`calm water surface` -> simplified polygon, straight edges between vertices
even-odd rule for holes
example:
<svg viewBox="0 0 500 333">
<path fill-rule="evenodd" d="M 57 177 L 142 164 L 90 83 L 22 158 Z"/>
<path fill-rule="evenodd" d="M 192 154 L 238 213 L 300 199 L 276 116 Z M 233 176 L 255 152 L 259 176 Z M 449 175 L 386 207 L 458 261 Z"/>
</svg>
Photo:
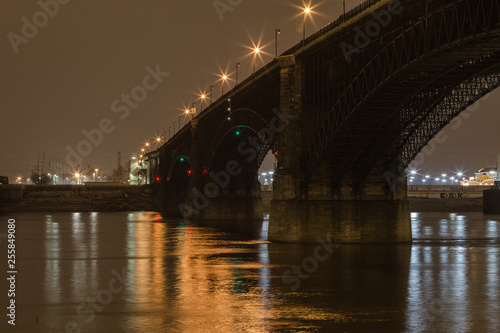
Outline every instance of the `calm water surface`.
<svg viewBox="0 0 500 333">
<path fill-rule="evenodd" d="M 16 301 L 17 305 L 16 328 L 6 325 L 6 310 L 2 310 L 1 332 L 500 332 L 500 281 L 499 276 L 500 252 L 500 217 L 471 213 L 466 214 L 430 213 L 412 214 L 414 242 L 410 245 L 344 245 L 324 249 L 319 244 L 307 245 L 273 244 L 266 241 L 267 220 L 255 235 L 247 237 L 210 228 L 191 225 L 179 220 L 165 219 L 158 213 L 18 213 L 2 218 L 0 234 L 6 234 L 6 219 L 12 217 L 16 219 L 17 261 Z M 0 290 L 2 309 L 6 308 L 8 287 L 5 279 Z M 1 237 L 2 258 L 6 258 L 6 239 Z M 2 259 L 2 271 L 7 272 L 6 260 Z"/>
</svg>

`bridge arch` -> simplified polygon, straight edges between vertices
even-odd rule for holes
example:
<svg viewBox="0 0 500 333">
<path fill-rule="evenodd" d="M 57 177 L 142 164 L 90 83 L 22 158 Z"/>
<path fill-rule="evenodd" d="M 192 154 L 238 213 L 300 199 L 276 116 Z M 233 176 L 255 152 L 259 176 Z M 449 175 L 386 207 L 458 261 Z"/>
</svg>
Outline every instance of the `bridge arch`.
<svg viewBox="0 0 500 333">
<path fill-rule="evenodd" d="M 169 168 L 167 172 L 167 177 L 170 179 L 175 168 L 180 166 L 183 162 L 187 162 L 183 165 L 191 165 L 191 150 L 185 145 L 181 145 L 171 152 L 171 156 L 169 166 Z"/>
<path fill-rule="evenodd" d="M 221 168 L 220 161 L 227 160 L 227 151 L 233 152 L 231 157 L 242 164 L 246 164 L 244 161 L 250 162 L 256 166 L 255 173 L 270 149 L 276 152 L 278 139 L 277 134 L 270 129 L 271 125 L 264 117 L 254 110 L 247 108 L 239 108 L 230 113 L 227 118 L 217 129 L 211 143 L 210 148 L 211 154 L 208 164 L 208 169 Z M 251 158 L 242 151 L 248 151 L 248 149 L 255 149 L 255 157 Z"/>
</svg>

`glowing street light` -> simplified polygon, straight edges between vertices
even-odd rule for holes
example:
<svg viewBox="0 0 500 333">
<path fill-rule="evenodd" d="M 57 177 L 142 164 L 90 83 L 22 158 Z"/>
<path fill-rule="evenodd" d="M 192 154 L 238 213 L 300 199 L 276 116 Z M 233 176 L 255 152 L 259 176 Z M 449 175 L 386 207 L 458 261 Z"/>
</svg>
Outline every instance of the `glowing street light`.
<svg viewBox="0 0 500 333">
<path fill-rule="evenodd" d="M 311 11 L 310 7 L 306 7 L 304 10 L 303 21 L 303 41 L 305 40 L 306 36 L 306 30 L 305 32 L 306 26 L 306 19 L 307 13 L 308 15 Z"/>
</svg>

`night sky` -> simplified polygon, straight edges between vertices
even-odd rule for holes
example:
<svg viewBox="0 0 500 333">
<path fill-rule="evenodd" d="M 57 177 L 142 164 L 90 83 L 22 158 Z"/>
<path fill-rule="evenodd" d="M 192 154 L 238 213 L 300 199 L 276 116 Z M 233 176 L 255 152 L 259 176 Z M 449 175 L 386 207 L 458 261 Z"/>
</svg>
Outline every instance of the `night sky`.
<svg viewBox="0 0 500 333">
<path fill-rule="evenodd" d="M 281 30 L 278 49 L 281 53 L 302 39 L 302 0 L 219 0 L 231 10 L 217 13 L 213 0 L 200 1 L 128 1 L 59 1 L 67 2 L 35 32 L 25 28 L 32 36 L 17 45 L 17 54 L 9 37 L 23 35 L 24 17 L 30 22 L 35 18 L 43 21 L 40 4 L 36 1 L 14 1 L 0 0 L 0 29 L 3 36 L 0 45 L 0 112 L 2 124 L 0 146 L 0 175 L 28 177 L 44 151 L 47 170 L 49 156 L 57 156 L 60 162 L 65 162 L 68 146 L 74 148 L 85 137 L 82 131 L 97 129 L 104 118 L 111 120 L 105 126 L 109 131 L 81 163 L 84 170 L 88 165 L 108 173 L 117 166 L 117 152 L 122 151 L 122 165 L 148 141 L 170 129 L 184 108 L 195 101 L 199 111 L 199 92 L 209 92 L 210 85 L 215 84 L 214 99 L 221 95 L 220 74 L 226 70 L 232 80 L 225 88 L 226 93 L 234 84 L 234 69 L 236 62 L 240 62 L 239 81 L 252 73 L 252 47 L 260 45 L 266 53 L 257 62 L 258 69 L 274 57 L 274 39 L 275 27 Z M 436 146 L 436 150 L 419 168 L 422 173 L 430 173 L 462 171 L 470 173 L 482 167 L 496 166 L 496 156 L 500 151 L 500 140 L 498 136 L 500 92 L 496 91 L 456 129 L 446 128 L 448 139 Z M 307 21 L 306 32 L 308 36 L 342 14 L 342 0 L 312 2 L 313 14 Z M 144 85 L 143 78 L 157 68 L 163 73 L 156 82 L 153 78 L 147 83 L 150 88 L 145 99 L 126 112 L 113 112 L 112 104 L 124 94 L 130 94 L 135 87 Z M 348 0 L 348 10 L 363 1 Z M 125 105 L 121 101 L 114 108 Z M 51 4 L 55 0 L 42 0 Z M 56 12 L 52 5 L 49 10 Z"/>
</svg>

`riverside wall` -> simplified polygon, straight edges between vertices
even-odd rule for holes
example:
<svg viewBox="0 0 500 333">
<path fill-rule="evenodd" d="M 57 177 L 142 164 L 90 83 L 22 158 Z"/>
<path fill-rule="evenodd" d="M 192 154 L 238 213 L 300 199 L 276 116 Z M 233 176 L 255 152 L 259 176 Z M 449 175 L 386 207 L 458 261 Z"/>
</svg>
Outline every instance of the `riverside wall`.
<svg viewBox="0 0 500 333">
<path fill-rule="evenodd" d="M 7 212 L 70 211 L 86 212 L 95 211 L 140 211 L 153 210 L 152 189 L 148 186 L 131 186 L 124 184 L 113 184 L 98 183 L 91 185 L 20 185 L 16 184 L 0 185 L 0 211 Z"/>
</svg>

